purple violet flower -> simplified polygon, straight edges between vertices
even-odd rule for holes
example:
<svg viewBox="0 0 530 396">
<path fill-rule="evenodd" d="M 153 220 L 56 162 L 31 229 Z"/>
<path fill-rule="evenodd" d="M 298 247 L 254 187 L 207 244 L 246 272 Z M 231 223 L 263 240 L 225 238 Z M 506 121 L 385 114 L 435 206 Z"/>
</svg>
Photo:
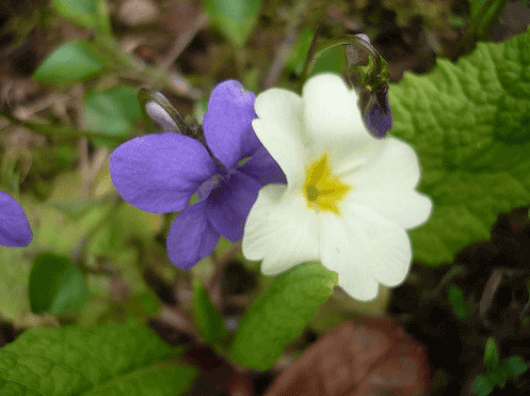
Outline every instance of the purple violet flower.
<svg viewBox="0 0 530 396">
<path fill-rule="evenodd" d="M 31 242 L 33 235 L 29 222 L 23 209 L 17 201 L 7 193 L 0 191 L 0 245 L 11 247 L 25 247 Z"/>
<path fill-rule="evenodd" d="M 212 253 L 221 235 L 234 242 L 242 238 L 245 221 L 261 187 L 270 183 L 286 183 L 285 175 L 255 135 L 251 122 L 257 117 L 254 111 L 255 96 L 252 92 L 244 90 L 240 83 L 234 80 L 228 80 L 216 86 L 212 92 L 203 123 L 204 136 L 212 153 L 225 167 L 218 166 L 201 143 L 193 138 L 173 132 L 145 135 L 126 142 L 115 150 L 110 159 L 110 170 L 113 184 L 125 201 L 145 211 L 159 214 L 181 211 L 172 224 L 167 239 L 168 254 L 173 264 L 184 269 L 189 269 L 201 259 Z M 196 193 L 200 201 L 188 206 L 189 200 Z M 246 162 L 239 164 L 248 157 Z"/>
</svg>

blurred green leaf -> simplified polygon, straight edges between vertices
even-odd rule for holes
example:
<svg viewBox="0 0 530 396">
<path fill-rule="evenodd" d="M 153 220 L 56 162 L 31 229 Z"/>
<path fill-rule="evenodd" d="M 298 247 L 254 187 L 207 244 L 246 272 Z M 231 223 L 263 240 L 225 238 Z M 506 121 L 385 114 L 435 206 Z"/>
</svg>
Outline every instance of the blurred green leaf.
<svg viewBox="0 0 530 396">
<path fill-rule="evenodd" d="M 201 281 L 201 280 L 195 277 L 193 283 L 193 295 L 192 304 L 195 321 L 205 341 L 210 345 L 223 338 L 227 335 L 227 331 L 225 327 L 221 316 L 210 300 L 208 293 Z"/>
<path fill-rule="evenodd" d="M 412 144 L 418 153 L 422 170 L 422 177 L 419 189 L 431 197 L 434 203 L 432 215 L 426 224 L 409 232 L 417 260 L 433 266 L 452 260 L 457 251 L 475 240 L 489 238 L 491 228 L 500 212 L 507 212 L 530 203 L 530 129 L 524 126 L 530 125 L 530 74 L 527 69 L 530 62 L 530 30 L 501 43 L 479 43 L 472 54 L 461 58 L 454 64 L 441 58 L 432 72 L 421 75 L 406 74 L 399 84 L 390 86 L 389 94 L 394 126 L 390 133 Z"/>
<path fill-rule="evenodd" d="M 33 76 L 36 80 L 47 83 L 69 83 L 89 78 L 95 75 L 101 71 L 104 65 L 104 61 L 96 54 L 89 43 L 85 41 L 73 41 L 65 44 L 58 48 L 38 67 Z"/>
<path fill-rule="evenodd" d="M 481 374 L 476 377 L 473 382 L 473 390 L 477 396 L 485 396 L 492 392 L 494 388 L 495 385 L 490 382 L 488 378 L 484 375 Z"/>
<path fill-rule="evenodd" d="M 333 292 L 333 286 L 337 284 L 337 275 L 329 271 L 318 263 L 306 263 L 297 266 L 275 278 L 270 285 L 253 303 L 248 309 L 242 319 L 231 348 L 231 357 L 243 366 L 259 370 L 265 370 L 273 365 L 286 345 L 302 332 L 306 325 L 315 315 L 320 307 L 329 297 Z"/>
<path fill-rule="evenodd" d="M 237 47 L 243 47 L 251 33 L 257 21 L 261 7 L 261 0 L 203 0 L 203 4 L 206 11 L 211 22 L 231 43 Z"/>
<path fill-rule="evenodd" d="M 520 356 L 516 355 L 517 356 L 512 356 L 507 358 L 502 361 L 502 365 L 505 367 L 507 372 L 509 376 L 516 376 L 521 374 L 525 372 L 528 368 L 528 366 L 524 359 Z"/>
<path fill-rule="evenodd" d="M 494 337 L 490 336 L 486 341 L 484 352 L 484 358 L 483 362 L 484 366 L 490 368 L 494 368 L 499 366 L 499 361 L 496 342 Z"/>
<path fill-rule="evenodd" d="M 346 67 L 345 46 L 336 46 L 324 51 L 320 57 L 316 61 L 309 75 L 310 76 L 325 72 L 329 72 L 342 73 Z M 311 29 L 304 29 L 301 33 L 296 44 L 294 45 L 286 65 L 287 69 L 299 76 L 302 72 L 315 31 Z"/>
<path fill-rule="evenodd" d="M 47 203 L 50 207 L 55 208 L 62 212 L 72 220 L 75 221 L 79 220 L 85 215 L 92 209 L 96 206 L 107 201 L 108 197 L 94 197 L 92 196 L 88 197 L 67 197 L 52 199 L 48 200 Z"/>
<path fill-rule="evenodd" d="M 26 331 L 17 339 L 0 350 L 0 394 L 13 396 L 34 395 L 71 396 L 75 395 L 92 396 L 143 396 L 167 396 L 184 395 L 198 374 L 198 370 L 194 367 L 176 362 L 173 357 L 174 349 L 160 340 L 150 329 L 136 322 L 130 322 L 121 325 L 84 328 L 72 326 L 57 328 L 33 328 Z"/>
<path fill-rule="evenodd" d="M 42 253 L 35 259 L 29 280 L 29 294 L 32 313 L 40 313 L 45 312 L 56 313 L 70 312 L 77 310 L 87 302 L 90 297 L 87 285 L 84 276 L 78 267 L 72 263 L 65 257 L 50 253 Z"/>
<path fill-rule="evenodd" d="M 98 24 L 97 15 L 97 6 L 98 0 L 53 0 L 53 4 L 57 12 L 77 25 L 90 29 L 96 29 Z"/>
<path fill-rule="evenodd" d="M 467 307 L 467 304 L 465 299 L 463 290 L 455 284 L 451 284 L 448 289 L 448 298 L 451 305 L 454 313 L 458 318 L 462 319 L 468 316 L 469 314 Z"/>
<path fill-rule="evenodd" d="M 130 134 L 135 123 L 139 121 L 141 117 L 141 112 L 137 97 L 137 89 L 127 86 L 117 86 L 103 91 L 88 93 L 85 97 L 85 108 L 84 127 L 94 131 L 107 134 L 110 136 L 126 136 Z M 115 145 L 115 142 L 108 142 L 98 139 L 97 142 L 108 145 Z"/>
<path fill-rule="evenodd" d="M 22 316 L 29 312 L 29 303 L 27 293 L 27 285 L 28 279 L 31 269 L 31 263 L 24 253 L 24 249 L 13 249 L 0 246 L 0 311 L 2 318 L 17 323 Z"/>
</svg>

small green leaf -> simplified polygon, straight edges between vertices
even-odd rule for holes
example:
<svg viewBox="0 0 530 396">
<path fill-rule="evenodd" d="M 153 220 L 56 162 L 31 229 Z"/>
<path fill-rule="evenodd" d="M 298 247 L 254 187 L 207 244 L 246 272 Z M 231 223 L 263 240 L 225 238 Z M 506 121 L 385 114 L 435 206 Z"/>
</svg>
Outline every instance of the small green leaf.
<svg viewBox="0 0 530 396">
<path fill-rule="evenodd" d="M 16 341 L 0 349 L 0 394 L 16 396 L 20 395 L 81 396 L 132 396 L 150 395 L 171 396 L 185 394 L 199 371 L 193 367 L 175 362 L 170 358 L 174 352 L 173 348 L 161 341 L 151 330 L 136 322 L 129 322 L 121 325 L 85 328 L 70 326 L 59 328 L 34 328 L 24 332 Z"/>
<path fill-rule="evenodd" d="M 473 390 L 477 396 L 485 396 L 492 392 L 494 388 L 494 384 L 492 384 L 486 376 L 482 375 L 478 375 L 473 382 Z"/>
<path fill-rule="evenodd" d="M 97 29 L 97 4 L 98 0 L 53 0 L 54 6 L 57 12 L 77 25 L 90 29 Z"/>
<path fill-rule="evenodd" d="M 487 340 L 485 345 L 483 362 L 484 366 L 488 368 L 493 369 L 499 366 L 499 360 L 497 350 L 497 346 L 494 337 L 490 336 Z"/>
<path fill-rule="evenodd" d="M 227 335 L 227 331 L 225 327 L 221 316 L 210 300 L 207 290 L 204 287 L 200 279 L 195 278 L 193 284 L 194 289 L 192 302 L 194 318 L 203 337 L 208 344 L 212 344 L 218 340 L 223 338 Z"/>
<path fill-rule="evenodd" d="M 468 312 L 463 290 L 455 284 L 451 284 L 448 289 L 448 299 L 451 304 L 453 311 L 458 318 L 462 319 L 468 316 Z"/>
<path fill-rule="evenodd" d="M 96 54 L 89 43 L 84 41 L 73 41 L 65 44 L 54 51 L 38 68 L 34 74 L 34 78 L 39 81 L 47 83 L 69 83 L 89 78 L 95 75 L 101 71 L 104 65 L 104 61 Z"/>
<path fill-rule="evenodd" d="M 422 173 L 420 190 L 432 198 L 434 205 L 431 217 L 425 225 L 410 232 L 416 260 L 432 265 L 452 261 L 457 251 L 476 240 L 489 238 L 490 230 L 498 215 L 530 203 L 530 132 L 530 72 L 530 30 L 501 43 L 479 43 L 473 54 L 461 58 L 454 64 L 446 60 L 438 60 L 432 73 L 421 75 L 406 74 L 399 84 L 390 86 L 389 96 L 394 126 L 390 133 L 411 143 L 418 152 Z"/>
<path fill-rule="evenodd" d="M 516 355 L 517 356 L 512 356 L 503 360 L 502 365 L 506 367 L 509 376 L 516 376 L 521 374 L 525 372 L 528 368 L 528 366 L 524 359 L 520 356 Z"/>
<path fill-rule="evenodd" d="M 127 86 L 118 86 L 102 91 L 88 93 L 85 98 L 85 109 L 84 128 L 111 136 L 126 136 L 130 134 L 135 123 L 139 121 L 141 117 L 141 112 L 137 97 L 137 89 Z M 98 142 L 112 146 L 113 142 L 105 142 L 98 138 Z"/>
<path fill-rule="evenodd" d="M 259 370 L 265 370 L 273 365 L 286 345 L 302 332 L 306 325 L 315 315 L 320 307 L 333 292 L 333 286 L 337 284 L 337 275 L 327 270 L 318 263 L 306 263 L 297 266 L 275 278 L 267 289 L 256 300 L 248 309 L 242 319 L 231 349 L 231 357 L 243 366 Z"/>
<path fill-rule="evenodd" d="M 43 253 L 35 259 L 29 280 L 29 294 L 32 313 L 50 312 L 55 313 L 70 312 L 78 309 L 86 303 L 89 299 L 89 293 L 85 278 L 77 266 L 70 262 L 67 258 L 51 253 Z"/>
<path fill-rule="evenodd" d="M 261 0 L 203 0 L 203 4 L 208 15 L 212 23 L 231 43 L 237 47 L 243 47 L 251 33 L 257 21 L 261 7 Z"/>
</svg>

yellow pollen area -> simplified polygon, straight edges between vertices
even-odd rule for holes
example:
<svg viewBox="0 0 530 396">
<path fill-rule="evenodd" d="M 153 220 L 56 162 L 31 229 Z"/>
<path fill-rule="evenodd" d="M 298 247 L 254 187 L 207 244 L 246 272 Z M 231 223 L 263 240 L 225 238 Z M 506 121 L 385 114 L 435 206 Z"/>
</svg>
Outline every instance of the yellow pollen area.
<svg viewBox="0 0 530 396">
<path fill-rule="evenodd" d="M 327 210 L 339 215 L 338 203 L 352 187 L 344 183 L 338 178 L 332 175 L 329 165 L 327 155 L 323 155 L 320 159 L 311 164 L 306 170 L 306 178 L 303 187 L 304 192 L 308 202 L 308 206 L 323 211 Z"/>
</svg>

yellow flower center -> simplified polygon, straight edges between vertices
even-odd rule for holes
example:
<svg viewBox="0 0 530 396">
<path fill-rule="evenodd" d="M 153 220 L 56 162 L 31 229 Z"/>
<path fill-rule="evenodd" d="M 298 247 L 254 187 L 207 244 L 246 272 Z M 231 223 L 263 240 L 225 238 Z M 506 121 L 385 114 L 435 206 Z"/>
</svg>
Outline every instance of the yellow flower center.
<svg viewBox="0 0 530 396">
<path fill-rule="evenodd" d="M 309 166 L 306 170 L 306 179 L 303 186 L 304 191 L 308 202 L 308 206 L 322 211 L 327 210 L 339 215 L 338 203 L 352 187 L 344 183 L 338 178 L 333 176 L 329 167 L 327 155 L 324 154 L 321 158 Z"/>
</svg>

